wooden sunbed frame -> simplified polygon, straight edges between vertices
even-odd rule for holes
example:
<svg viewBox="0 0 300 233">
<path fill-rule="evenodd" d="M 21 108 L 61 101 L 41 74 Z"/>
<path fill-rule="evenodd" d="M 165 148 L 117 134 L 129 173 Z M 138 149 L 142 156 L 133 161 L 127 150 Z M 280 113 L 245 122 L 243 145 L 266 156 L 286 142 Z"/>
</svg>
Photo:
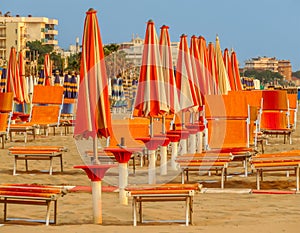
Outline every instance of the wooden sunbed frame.
<svg viewBox="0 0 300 233">
<path fill-rule="evenodd" d="M 224 184 L 226 180 L 226 177 L 228 165 L 229 162 L 232 161 L 233 157 L 231 153 L 215 153 L 217 154 L 209 153 L 198 153 L 194 154 L 186 154 L 177 157 L 176 161 L 178 164 L 181 171 L 181 180 L 183 185 L 185 182 L 185 174 L 187 182 L 189 179 L 188 173 L 191 171 L 208 171 L 206 172 L 213 171 L 221 171 L 221 186 L 222 190 L 224 188 Z"/>
<path fill-rule="evenodd" d="M 4 203 L 4 216 L 3 221 L 7 222 L 12 220 L 7 218 L 7 210 L 8 204 L 33 205 L 42 205 L 47 206 L 45 224 L 48 225 L 51 223 L 56 224 L 57 218 L 57 201 L 59 197 L 64 195 L 68 192 L 64 188 L 56 186 L 49 186 L 25 184 L 0 184 L 0 203 Z M 50 221 L 51 203 L 54 202 L 54 212 L 53 221 Z M 32 220 L 36 222 L 40 222 L 40 220 Z"/>
<path fill-rule="evenodd" d="M 252 169 L 256 171 L 257 190 L 260 190 L 260 183 L 263 179 L 263 172 L 286 171 L 291 170 L 295 170 L 296 176 L 296 191 L 299 191 L 300 185 L 299 186 L 300 164 L 300 151 L 294 150 L 296 151 L 292 151 L 274 154 L 263 154 L 257 155 L 251 158 L 251 161 L 250 159 Z"/>
<path fill-rule="evenodd" d="M 17 161 L 20 160 L 24 160 L 25 164 L 26 172 L 28 172 L 28 160 L 50 160 L 49 174 L 52 175 L 53 171 L 53 158 L 57 157 L 61 160 L 60 161 L 61 172 L 63 172 L 63 167 L 62 154 L 67 150 L 65 147 L 55 146 L 22 146 L 18 147 L 12 147 L 8 149 L 9 151 L 9 155 L 15 156 L 14 157 L 14 162 L 13 175 L 17 175 Z"/>
<path fill-rule="evenodd" d="M 142 207 L 142 202 L 154 202 L 177 201 L 185 201 L 185 225 L 187 226 L 192 223 L 193 203 L 193 197 L 196 191 L 200 191 L 201 187 L 199 184 L 162 184 L 160 185 L 141 185 L 129 186 L 125 188 L 128 196 L 133 198 L 132 204 L 133 212 L 133 226 L 137 226 L 137 212 L 139 212 L 139 222 L 143 224 Z"/>
</svg>

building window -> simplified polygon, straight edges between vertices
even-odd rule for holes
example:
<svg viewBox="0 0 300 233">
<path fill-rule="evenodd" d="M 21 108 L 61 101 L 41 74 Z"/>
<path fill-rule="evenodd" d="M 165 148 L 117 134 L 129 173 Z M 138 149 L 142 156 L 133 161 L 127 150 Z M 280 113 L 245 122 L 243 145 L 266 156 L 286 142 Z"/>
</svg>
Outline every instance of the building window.
<svg viewBox="0 0 300 233">
<path fill-rule="evenodd" d="M 15 33 L 17 34 L 18 33 L 18 29 L 15 29 Z"/>
<path fill-rule="evenodd" d="M 18 42 L 19 41 L 15 40 L 15 44 L 17 47 Z"/>
</svg>

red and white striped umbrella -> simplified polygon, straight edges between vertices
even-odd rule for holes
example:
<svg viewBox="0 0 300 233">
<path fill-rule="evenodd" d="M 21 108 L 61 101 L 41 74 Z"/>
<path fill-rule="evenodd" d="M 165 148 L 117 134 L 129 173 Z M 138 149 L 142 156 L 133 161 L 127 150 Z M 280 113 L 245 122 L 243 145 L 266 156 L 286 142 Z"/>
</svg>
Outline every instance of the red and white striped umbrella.
<svg viewBox="0 0 300 233">
<path fill-rule="evenodd" d="M 138 84 L 136 97 L 134 105 L 135 113 L 134 115 L 141 117 L 149 117 L 151 118 L 165 114 L 169 111 L 165 89 L 165 83 L 160 54 L 159 47 L 159 43 L 153 20 L 149 20 L 147 24 L 142 58 L 142 62 Z M 151 137 L 153 132 L 150 128 L 150 135 Z"/>
<path fill-rule="evenodd" d="M 199 58 L 202 70 L 201 68 L 202 75 L 201 73 L 201 75 L 205 81 L 204 95 L 209 94 L 211 94 L 213 89 L 213 84 L 211 81 L 210 75 L 208 67 L 208 51 L 205 38 L 203 36 L 199 36 L 198 40 Z"/>
<path fill-rule="evenodd" d="M 231 56 L 230 56 L 228 48 L 227 47 L 224 51 L 223 56 L 224 65 L 229 79 L 231 90 L 235 91 L 236 90 L 235 85 L 235 83 L 232 70 Z"/>
<path fill-rule="evenodd" d="M 235 86 L 236 90 L 243 90 L 243 89 L 240 76 L 239 68 L 239 64 L 237 59 L 236 52 L 232 51 L 231 56 L 231 64 L 232 66 L 233 78 L 235 82 Z"/>
<path fill-rule="evenodd" d="M 211 92 L 211 94 L 220 94 L 218 86 L 218 73 L 216 67 L 215 47 L 211 41 L 208 45 L 208 69 L 210 81 L 212 87 Z"/>
<path fill-rule="evenodd" d="M 179 98 L 180 106 L 183 111 L 186 111 L 192 109 L 197 110 L 198 106 L 195 87 L 193 81 L 193 74 L 190 55 L 187 39 L 187 35 L 182 35 L 180 39 L 180 43 L 179 48 L 176 69 L 176 83 L 179 94 Z"/>
<path fill-rule="evenodd" d="M 98 157 L 98 137 L 109 137 L 111 134 L 111 119 L 109 98 L 108 89 L 108 81 L 104 59 L 104 54 L 98 21 L 96 13 L 98 12 L 93 9 L 89 9 L 86 13 L 82 43 L 82 49 L 80 71 L 80 82 L 77 107 L 76 120 L 74 131 L 74 136 L 79 146 L 81 141 L 83 141 L 83 149 L 86 150 L 88 140 L 79 140 L 82 138 L 93 138 L 93 149 L 94 163 L 99 164 Z M 88 173 L 95 173 L 91 176 L 92 184 L 93 207 L 94 213 L 94 222 L 100 224 L 102 223 L 102 212 L 101 189 L 101 165 L 96 165 L 95 164 L 85 168 Z"/>
<path fill-rule="evenodd" d="M 16 49 L 13 47 L 11 47 L 10 55 L 8 63 L 7 78 L 6 92 L 13 92 L 14 94 L 14 100 L 19 103 L 24 103 L 24 96 L 22 90 L 20 78 L 19 68 L 18 65 Z"/>
<path fill-rule="evenodd" d="M 77 107 L 76 119 L 76 123 L 74 131 L 74 135 L 76 136 L 80 135 L 85 138 L 91 137 L 95 138 L 98 136 L 102 137 L 102 136 L 106 137 L 110 136 L 111 124 L 111 119 L 109 98 L 108 91 L 108 81 L 104 59 L 104 55 L 96 11 L 92 9 L 86 13 L 82 43 L 82 50 L 80 72 L 80 82 Z"/>
<path fill-rule="evenodd" d="M 49 86 L 51 85 L 51 80 L 52 70 L 52 66 L 49 54 L 47 54 L 49 53 L 45 54 L 44 61 L 44 85 Z"/>
<path fill-rule="evenodd" d="M 219 38 L 217 35 L 216 39 L 215 50 L 216 61 L 216 65 L 218 76 L 218 86 L 221 94 L 227 94 L 231 89 L 228 75 L 224 64 L 222 52 L 220 44 Z"/>
<path fill-rule="evenodd" d="M 173 67 L 173 63 L 171 45 L 169 33 L 168 29 L 170 28 L 164 24 L 160 29 L 161 29 L 160 33 L 159 44 L 163 72 L 165 84 L 166 84 L 165 87 L 167 102 L 171 114 L 176 113 L 180 111 L 180 106 L 177 91 L 175 76 Z"/>
<path fill-rule="evenodd" d="M 25 66 L 23 53 L 20 50 L 19 54 L 18 63 L 19 69 L 19 73 L 21 88 L 23 95 L 25 104 L 26 103 L 30 103 L 30 101 L 28 93 L 28 86 L 26 81 L 25 72 Z"/>
<path fill-rule="evenodd" d="M 195 35 L 191 37 L 190 46 L 190 52 L 191 62 L 193 74 L 193 81 L 195 89 L 196 96 L 197 100 L 198 110 L 201 110 L 203 103 L 202 101 L 204 93 L 205 87 L 204 78 L 202 75 L 202 69 L 199 57 L 198 39 Z"/>
</svg>

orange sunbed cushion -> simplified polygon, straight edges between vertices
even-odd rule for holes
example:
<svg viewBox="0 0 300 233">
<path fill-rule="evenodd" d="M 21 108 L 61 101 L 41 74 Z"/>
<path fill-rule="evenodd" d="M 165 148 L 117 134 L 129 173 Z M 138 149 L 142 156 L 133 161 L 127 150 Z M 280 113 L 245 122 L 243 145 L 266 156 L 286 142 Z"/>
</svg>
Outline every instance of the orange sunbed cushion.
<svg viewBox="0 0 300 233">
<path fill-rule="evenodd" d="M 282 90 L 265 90 L 262 92 L 263 104 L 263 110 L 288 110 L 288 99 L 287 92 Z"/>
<path fill-rule="evenodd" d="M 278 111 L 265 111 L 262 113 L 261 120 L 261 129 L 264 130 L 276 130 L 287 129 L 288 127 L 287 117 L 286 112 Z"/>
<path fill-rule="evenodd" d="M 41 124 L 55 124 L 58 122 L 60 110 L 60 106 L 55 105 L 53 106 L 49 105 L 51 106 L 33 106 L 32 109 L 32 117 L 30 123 Z"/>
<path fill-rule="evenodd" d="M 6 93 L 0 93 L 0 112 L 12 112 L 13 104 L 13 94 L 12 92 L 8 92 Z"/>
<path fill-rule="evenodd" d="M 32 103 L 49 104 L 62 104 L 64 88 L 61 86 L 45 86 L 37 85 L 33 87 L 35 88 L 34 89 Z"/>
</svg>

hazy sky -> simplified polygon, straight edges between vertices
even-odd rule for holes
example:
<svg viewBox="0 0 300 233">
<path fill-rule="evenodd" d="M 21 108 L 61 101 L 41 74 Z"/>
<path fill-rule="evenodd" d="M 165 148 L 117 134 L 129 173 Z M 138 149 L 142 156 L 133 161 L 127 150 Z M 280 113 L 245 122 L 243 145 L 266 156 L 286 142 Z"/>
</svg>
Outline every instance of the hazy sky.
<svg viewBox="0 0 300 233">
<path fill-rule="evenodd" d="M 81 42 L 85 12 L 92 7 L 98 11 L 98 16 L 103 44 L 130 41 L 133 34 L 144 37 L 147 21 L 151 18 L 155 23 L 157 32 L 159 35 L 159 28 L 164 24 L 169 26 L 171 41 L 179 41 L 180 35 L 184 33 L 190 37 L 194 35 L 203 35 L 208 42 L 213 41 L 218 33 L 222 49 L 232 48 L 236 51 L 240 64 L 243 68 L 245 60 L 259 56 L 275 57 L 281 60 L 285 59 L 290 60 L 294 71 L 300 70 L 300 0 L 294 0 L 214 0 L 209 1 L 205 0 L 46 0 L 1 0 L 0 9 L 3 13 L 10 11 L 13 16 L 17 14 L 24 16 L 30 14 L 37 17 L 42 16 L 59 20 L 58 28 L 59 34 L 57 38 L 61 47 L 67 49 L 70 44 L 75 44 L 75 40 L 78 36 Z"/>
</svg>

